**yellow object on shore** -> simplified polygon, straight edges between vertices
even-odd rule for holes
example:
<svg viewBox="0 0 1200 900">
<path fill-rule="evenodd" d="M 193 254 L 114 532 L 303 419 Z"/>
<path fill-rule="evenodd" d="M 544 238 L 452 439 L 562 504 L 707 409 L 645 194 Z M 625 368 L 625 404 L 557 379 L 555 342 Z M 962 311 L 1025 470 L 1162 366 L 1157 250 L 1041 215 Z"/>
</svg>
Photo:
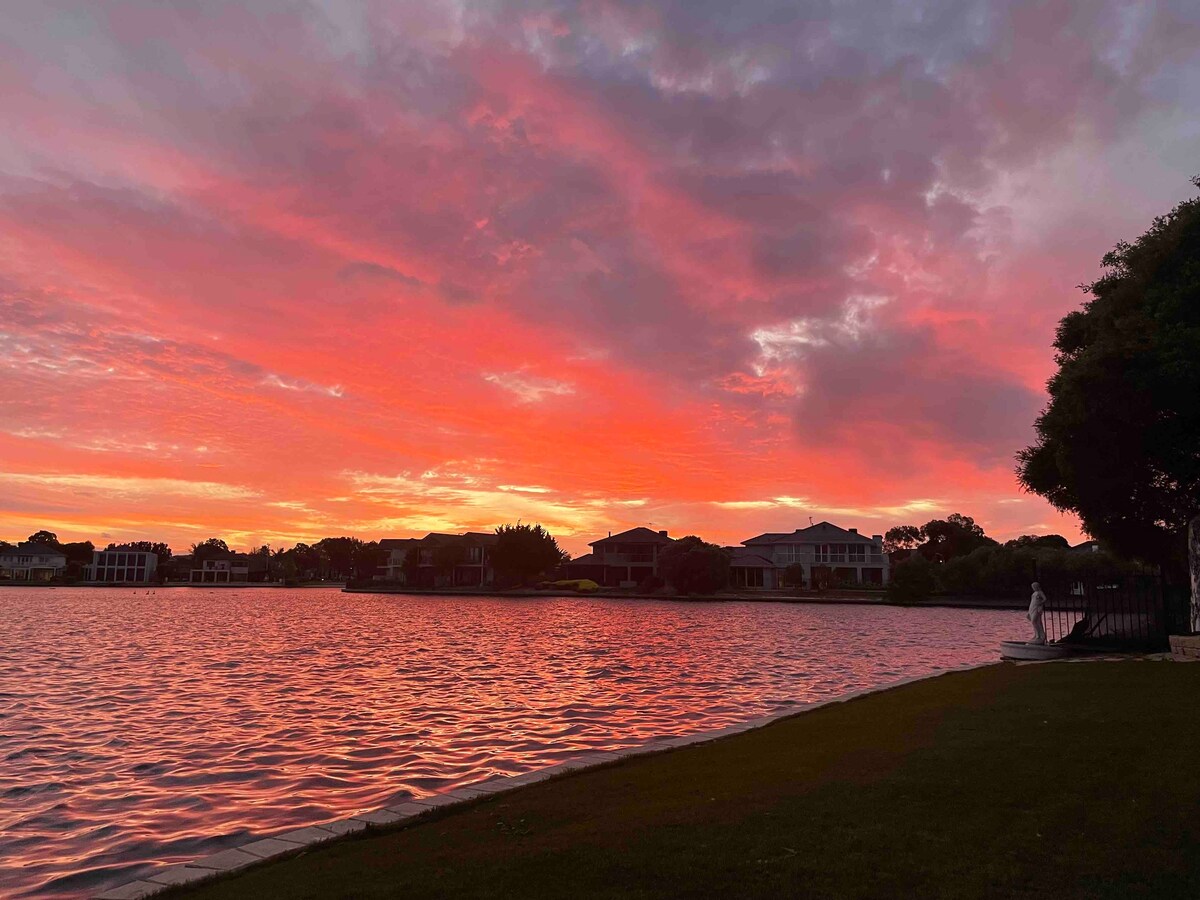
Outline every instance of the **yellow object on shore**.
<svg viewBox="0 0 1200 900">
<path fill-rule="evenodd" d="M 599 584 L 589 579 L 575 579 L 573 580 L 563 580 L 550 583 L 549 587 L 571 590 L 581 593 L 592 593 L 598 591 L 600 587 Z"/>
</svg>

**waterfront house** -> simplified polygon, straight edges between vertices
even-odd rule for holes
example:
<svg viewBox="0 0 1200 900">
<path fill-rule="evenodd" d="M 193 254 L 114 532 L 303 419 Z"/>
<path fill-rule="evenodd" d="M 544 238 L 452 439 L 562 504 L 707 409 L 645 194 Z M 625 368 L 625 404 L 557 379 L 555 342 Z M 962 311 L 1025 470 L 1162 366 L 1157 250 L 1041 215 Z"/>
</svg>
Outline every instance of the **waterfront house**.
<svg viewBox="0 0 1200 900">
<path fill-rule="evenodd" d="M 480 587 L 494 582 L 494 572 L 489 554 L 499 538 L 495 533 L 469 532 L 462 534 L 431 533 L 403 548 L 399 564 L 402 568 L 409 553 L 418 553 L 416 586 L 431 588 L 466 587 Z M 380 543 L 394 544 L 399 542 L 388 540 Z"/>
<path fill-rule="evenodd" d="M 782 570 L 778 568 L 772 559 L 755 548 L 747 547 L 729 547 L 730 557 L 730 587 L 740 589 L 760 589 L 769 590 L 781 587 L 781 578 Z"/>
<path fill-rule="evenodd" d="M 219 584 L 246 583 L 250 582 L 250 561 L 246 554 L 230 553 L 216 557 L 204 559 L 199 567 L 192 567 L 189 580 L 192 583 Z"/>
<path fill-rule="evenodd" d="M 590 579 L 606 586 L 635 587 L 649 578 L 659 576 L 658 560 L 661 548 L 674 542 L 667 531 L 655 531 L 642 526 L 589 543 L 593 551 L 572 561 L 565 566 L 569 579 Z"/>
<path fill-rule="evenodd" d="M 421 543 L 420 539 L 411 538 L 407 539 L 383 539 L 378 542 L 380 549 L 386 553 L 384 560 L 379 566 L 374 579 L 406 583 L 404 565 L 410 551 L 414 551 L 417 546 Z"/>
<path fill-rule="evenodd" d="M 152 552 L 136 551 L 118 547 L 113 549 L 93 551 L 93 562 L 87 568 L 86 580 L 99 583 L 149 583 L 157 581 L 158 556 Z"/>
<path fill-rule="evenodd" d="M 47 582 L 54 578 L 62 576 L 67 563 L 65 554 L 45 544 L 21 542 L 0 551 L 0 580 L 28 582 Z"/>
<path fill-rule="evenodd" d="M 883 550 L 883 535 L 863 536 L 855 528 L 843 529 L 826 521 L 789 533 L 766 533 L 742 542 L 745 548 L 772 563 L 776 579 L 787 567 L 797 564 L 802 565 L 804 585 L 843 583 L 884 585 L 889 580 L 889 561 Z M 754 568 L 752 561 L 744 569 Z"/>
</svg>

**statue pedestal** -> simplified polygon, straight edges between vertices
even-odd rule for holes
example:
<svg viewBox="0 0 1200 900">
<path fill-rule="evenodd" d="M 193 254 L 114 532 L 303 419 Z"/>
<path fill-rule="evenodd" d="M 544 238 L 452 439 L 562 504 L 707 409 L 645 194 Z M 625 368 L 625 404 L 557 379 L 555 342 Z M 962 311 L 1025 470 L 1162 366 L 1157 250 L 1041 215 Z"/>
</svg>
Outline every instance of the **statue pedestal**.
<svg viewBox="0 0 1200 900">
<path fill-rule="evenodd" d="M 1070 654 L 1070 650 L 1066 647 L 1061 645 L 1047 644 L 1035 644 L 1022 641 L 1001 641 L 1001 658 L 1015 660 L 1049 660 L 1062 658 Z"/>
</svg>

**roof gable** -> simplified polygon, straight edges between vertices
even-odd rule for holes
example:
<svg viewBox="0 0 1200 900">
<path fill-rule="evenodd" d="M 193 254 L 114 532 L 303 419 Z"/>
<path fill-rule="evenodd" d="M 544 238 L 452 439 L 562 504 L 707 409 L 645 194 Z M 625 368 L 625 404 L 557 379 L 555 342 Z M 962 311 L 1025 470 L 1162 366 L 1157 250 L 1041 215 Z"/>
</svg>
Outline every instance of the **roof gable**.
<svg viewBox="0 0 1200 900">
<path fill-rule="evenodd" d="M 611 542 L 658 544 L 669 544 L 675 541 L 665 534 L 645 527 L 637 527 L 627 531 L 591 542 L 588 546 L 594 546 Z"/>
<path fill-rule="evenodd" d="M 873 544 L 874 542 L 867 536 L 846 530 L 827 521 L 822 521 L 806 528 L 797 530 L 792 533 L 767 533 L 742 542 L 744 546 L 782 544 L 818 544 L 834 542 L 841 543 L 850 543 Z"/>
</svg>

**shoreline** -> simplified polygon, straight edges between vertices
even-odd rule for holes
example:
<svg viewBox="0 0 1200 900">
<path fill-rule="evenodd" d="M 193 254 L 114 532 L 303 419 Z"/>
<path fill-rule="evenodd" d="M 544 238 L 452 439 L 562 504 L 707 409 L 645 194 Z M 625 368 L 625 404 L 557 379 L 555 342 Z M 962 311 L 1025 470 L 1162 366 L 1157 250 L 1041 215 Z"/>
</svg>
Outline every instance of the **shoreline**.
<svg viewBox="0 0 1200 900">
<path fill-rule="evenodd" d="M 449 590 L 425 590 L 400 587 L 344 587 L 343 593 L 418 596 L 515 598 L 618 599 L 716 603 L 734 602 L 784 603 L 825 605 L 891 606 L 905 608 L 950 608 L 1024 611 L 1029 603 L 1018 599 L 962 596 L 933 597 L 913 604 L 898 604 L 890 602 L 882 595 L 875 597 L 847 592 L 843 594 L 793 594 L 759 593 L 700 595 L 670 595 L 634 592 L 616 592 L 574 593 L 559 591 L 522 590 L 500 591 L 484 591 L 471 589 Z"/>
<path fill-rule="evenodd" d="M 279 834 L 250 836 L 242 844 L 181 864 L 177 864 L 91 895 L 91 900 L 126 900 L 220 879 L 264 863 L 284 860 L 319 846 L 341 841 L 361 833 L 415 823 L 423 816 L 436 811 L 456 811 L 482 800 L 563 776 L 606 768 L 637 758 L 661 754 L 754 731 L 781 721 L 800 717 L 833 706 L 955 674 L 1013 664 L 997 659 L 904 678 L 813 702 L 791 704 L 773 712 L 725 727 L 651 741 L 614 751 L 597 751 L 515 776 L 497 776 L 419 798 L 413 798 L 318 825 L 308 825 Z"/>
</svg>

